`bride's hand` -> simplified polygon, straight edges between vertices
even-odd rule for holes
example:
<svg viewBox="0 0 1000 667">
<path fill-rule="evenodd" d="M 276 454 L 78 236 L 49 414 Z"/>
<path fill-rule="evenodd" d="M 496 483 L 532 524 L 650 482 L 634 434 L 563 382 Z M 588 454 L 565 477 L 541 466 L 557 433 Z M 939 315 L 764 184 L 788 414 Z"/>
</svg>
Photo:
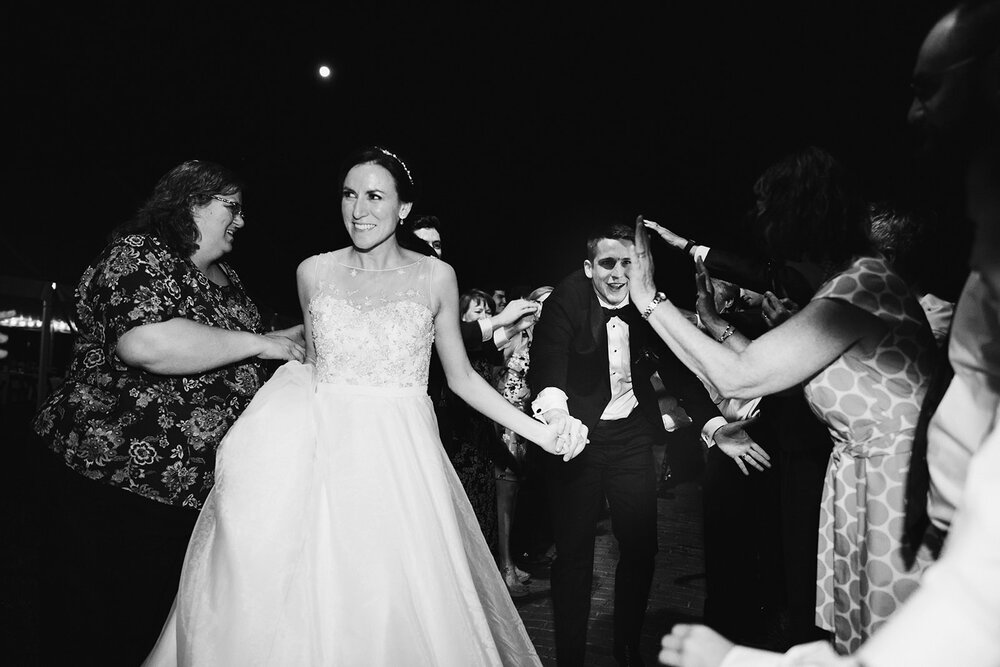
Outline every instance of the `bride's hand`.
<svg viewBox="0 0 1000 667">
<path fill-rule="evenodd" d="M 657 292 L 654 281 L 654 265 L 650 250 L 649 240 L 643 218 L 640 214 L 636 219 L 635 236 L 635 241 L 631 251 L 630 262 L 627 273 L 629 281 L 629 294 L 634 305 L 641 311 L 651 302 Z"/>
<path fill-rule="evenodd" d="M 580 454 L 583 450 L 587 443 L 588 428 L 578 419 L 571 416 L 565 410 L 557 409 L 545 413 L 546 426 L 548 433 L 548 437 L 536 443 L 546 451 L 552 454 L 562 456 L 564 461 L 568 461 Z"/>
</svg>

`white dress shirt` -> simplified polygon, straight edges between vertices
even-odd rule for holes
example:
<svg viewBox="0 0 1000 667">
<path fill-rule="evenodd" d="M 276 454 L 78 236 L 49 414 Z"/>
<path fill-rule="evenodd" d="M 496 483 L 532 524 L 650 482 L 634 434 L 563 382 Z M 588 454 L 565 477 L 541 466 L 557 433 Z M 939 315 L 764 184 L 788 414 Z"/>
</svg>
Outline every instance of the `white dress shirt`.
<svg viewBox="0 0 1000 667">
<path fill-rule="evenodd" d="M 638 403 L 633 390 L 631 372 L 628 325 L 619 317 L 612 317 L 606 324 L 608 340 L 609 375 L 611 391 L 611 397 L 601 416 L 601 420 L 612 420 L 621 419 L 629 416 Z M 532 403 L 533 414 L 538 418 L 551 409 L 561 409 L 568 412 L 568 397 L 562 389 L 555 387 L 545 387 Z M 611 306 L 598 296 L 601 307 L 613 310 L 618 310 L 631 306 L 628 295 L 619 305 Z"/>
</svg>

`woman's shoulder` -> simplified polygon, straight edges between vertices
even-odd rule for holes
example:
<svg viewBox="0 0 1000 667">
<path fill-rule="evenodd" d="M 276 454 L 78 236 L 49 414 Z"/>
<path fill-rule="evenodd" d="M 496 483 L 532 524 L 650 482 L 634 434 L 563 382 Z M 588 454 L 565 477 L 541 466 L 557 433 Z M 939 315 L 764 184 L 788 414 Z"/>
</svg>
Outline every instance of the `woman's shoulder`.
<svg viewBox="0 0 1000 667">
<path fill-rule="evenodd" d="M 883 258 L 870 256 L 856 257 L 847 268 L 837 274 L 818 290 L 814 298 L 829 298 L 844 301 L 876 314 L 897 317 L 907 310 L 907 302 L 916 299 L 903 279 L 891 269 Z"/>
</svg>

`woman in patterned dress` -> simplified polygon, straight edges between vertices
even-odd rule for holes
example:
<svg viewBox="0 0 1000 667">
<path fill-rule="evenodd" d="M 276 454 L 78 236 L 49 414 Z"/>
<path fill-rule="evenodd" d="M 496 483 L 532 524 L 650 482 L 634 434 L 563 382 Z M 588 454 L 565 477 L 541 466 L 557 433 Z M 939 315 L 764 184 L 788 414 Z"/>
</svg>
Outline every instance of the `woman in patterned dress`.
<svg viewBox="0 0 1000 667">
<path fill-rule="evenodd" d="M 264 335 L 258 311 L 235 272 L 224 260 L 244 224 L 241 181 L 225 167 L 204 161 L 188 161 L 165 173 L 133 220 L 117 229 L 110 244 L 84 272 L 77 289 L 77 337 L 68 378 L 45 402 L 34 421 L 36 431 L 54 456 L 48 457 L 45 483 L 42 605 L 42 627 L 58 628 L 60 640 L 48 642 L 45 664 L 137 665 L 150 649 L 169 610 L 187 543 L 199 510 L 213 484 L 216 447 L 266 378 L 260 359 L 302 359 L 304 354 L 301 328 Z"/>
<path fill-rule="evenodd" d="M 639 218 L 629 292 L 639 310 L 653 306 L 648 319 L 667 344 L 695 373 L 711 382 L 725 397 L 752 398 L 803 384 L 807 401 L 830 431 L 834 442 L 821 509 L 818 562 L 817 625 L 835 634 L 835 646 L 840 653 L 854 652 L 917 587 L 921 572 L 931 560 L 921 551 L 910 568 L 902 543 L 904 489 L 913 434 L 931 368 L 932 334 L 914 293 L 869 247 L 867 211 L 840 165 L 824 151 L 811 148 L 780 161 L 766 171 L 756 185 L 759 219 L 770 250 L 784 260 L 809 260 L 827 268 L 828 279 L 803 310 L 759 338 L 749 342 L 728 329 L 714 341 L 699 331 L 666 299 L 653 303 L 656 293 L 645 226 Z"/>
</svg>

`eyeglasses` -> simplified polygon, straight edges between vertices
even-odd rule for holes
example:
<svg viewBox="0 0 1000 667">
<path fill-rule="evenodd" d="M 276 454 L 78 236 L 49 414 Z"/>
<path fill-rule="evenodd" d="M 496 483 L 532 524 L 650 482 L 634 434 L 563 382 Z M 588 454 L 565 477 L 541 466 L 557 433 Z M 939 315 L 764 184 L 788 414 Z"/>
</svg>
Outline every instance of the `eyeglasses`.
<svg viewBox="0 0 1000 667">
<path fill-rule="evenodd" d="M 231 210 L 234 218 L 238 216 L 244 219 L 243 208 L 241 203 L 221 196 L 212 194 L 210 197 L 222 203 Z"/>
</svg>

